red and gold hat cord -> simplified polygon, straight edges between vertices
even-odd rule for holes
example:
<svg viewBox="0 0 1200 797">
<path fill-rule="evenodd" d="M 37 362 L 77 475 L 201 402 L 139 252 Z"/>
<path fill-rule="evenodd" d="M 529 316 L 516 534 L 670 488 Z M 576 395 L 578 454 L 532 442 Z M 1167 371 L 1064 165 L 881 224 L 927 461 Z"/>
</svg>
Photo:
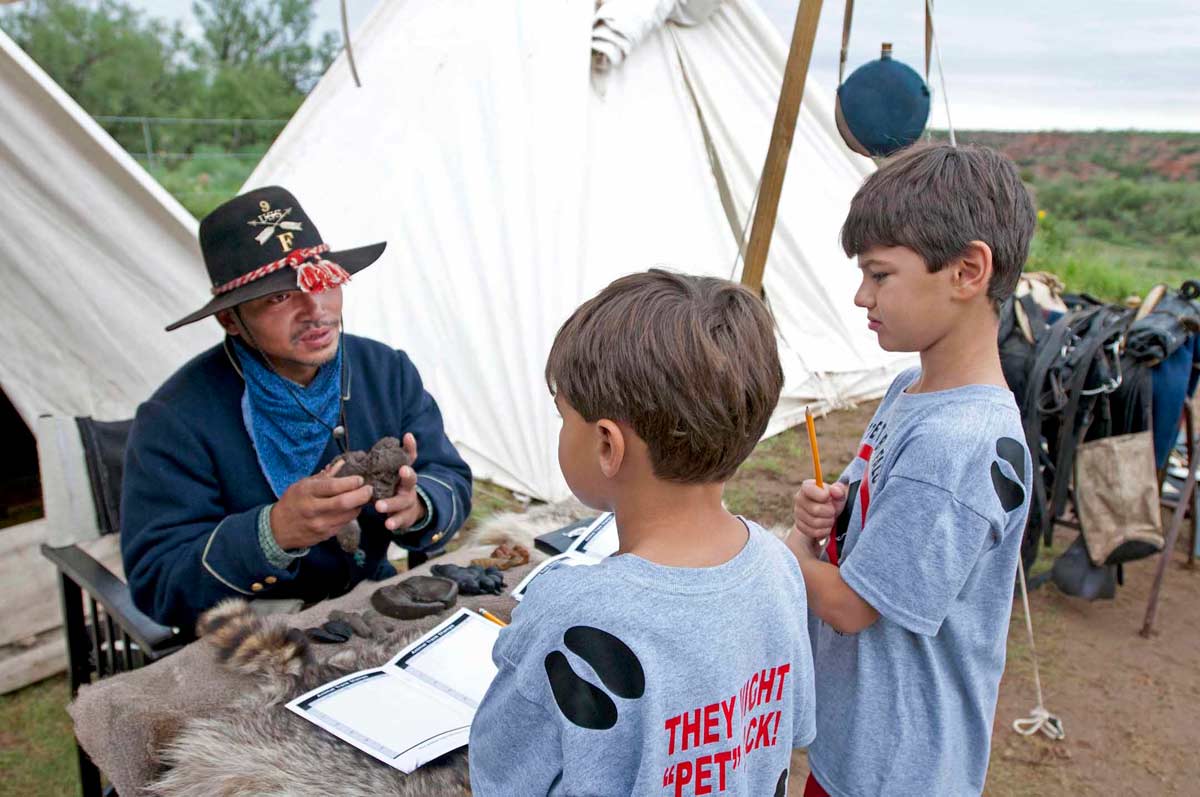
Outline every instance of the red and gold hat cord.
<svg viewBox="0 0 1200 797">
<path fill-rule="evenodd" d="M 241 287 L 286 267 L 294 268 L 297 273 L 297 289 L 307 293 L 318 293 L 349 282 L 351 277 L 349 273 L 339 265 L 320 256 L 329 250 L 327 243 L 312 247 L 295 249 L 279 260 L 269 263 L 219 286 L 214 286 L 211 291 L 215 295 L 220 295 Z"/>
</svg>

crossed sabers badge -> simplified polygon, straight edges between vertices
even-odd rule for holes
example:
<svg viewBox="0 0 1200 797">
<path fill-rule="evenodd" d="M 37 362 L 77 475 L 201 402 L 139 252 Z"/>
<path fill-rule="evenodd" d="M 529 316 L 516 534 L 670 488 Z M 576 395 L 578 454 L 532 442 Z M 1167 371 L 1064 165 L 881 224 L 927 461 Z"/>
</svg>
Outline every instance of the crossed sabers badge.
<svg viewBox="0 0 1200 797">
<path fill-rule="evenodd" d="M 285 231 L 277 236 L 284 252 L 291 251 L 294 233 L 303 230 L 302 222 L 286 221 L 287 216 L 291 214 L 293 208 L 281 209 L 271 209 L 268 202 L 264 201 L 259 203 L 261 212 L 258 217 L 248 222 L 251 227 L 264 227 L 254 238 L 261 245 L 265 244 L 267 240 L 274 236 L 277 229 Z"/>
</svg>

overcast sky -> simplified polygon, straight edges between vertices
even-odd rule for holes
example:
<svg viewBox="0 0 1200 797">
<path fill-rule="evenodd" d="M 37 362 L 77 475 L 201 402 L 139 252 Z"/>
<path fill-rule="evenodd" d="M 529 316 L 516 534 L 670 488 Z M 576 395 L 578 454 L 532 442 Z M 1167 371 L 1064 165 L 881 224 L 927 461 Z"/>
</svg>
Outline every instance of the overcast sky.
<svg viewBox="0 0 1200 797">
<path fill-rule="evenodd" d="M 940 41 L 951 115 L 956 128 L 995 129 L 1127 129 L 1200 131 L 1200 0 L 935 0 L 935 25 Z M 893 41 L 897 58 L 920 70 L 923 53 L 922 5 L 916 0 L 857 0 L 847 70 L 878 56 L 880 42 Z M 835 85 L 843 2 L 825 1 L 810 74 L 829 90 Z M 194 25 L 190 0 L 131 0 L 149 12 Z M 789 40 L 799 0 L 757 0 Z M 315 0 L 319 29 L 339 28 L 338 0 Z M 361 23 L 377 3 L 417 0 L 347 0 L 352 27 Z M 935 105 L 931 123 L 938 128 L 947 124 L 936 67 L 932 77 Z"/>
</svg>

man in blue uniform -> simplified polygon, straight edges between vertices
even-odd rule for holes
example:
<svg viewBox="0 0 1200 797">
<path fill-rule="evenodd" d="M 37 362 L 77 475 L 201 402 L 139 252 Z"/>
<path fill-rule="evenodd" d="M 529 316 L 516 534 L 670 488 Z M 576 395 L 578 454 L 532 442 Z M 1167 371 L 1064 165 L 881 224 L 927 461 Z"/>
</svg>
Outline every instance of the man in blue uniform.
<svg viewBox="0 0 1200 797">
<path fill-rule="evenodd" d="M 440 412 L 408 356 L 381 343 L 341 333 L 342 286 L 382 254 L 382 243 L 332 253 L 294 197 L 282 188 L 270 187 L 246 193 L 217 208 L 201 222 L 199 238 L 215 296 L 206 306 L 169 326 L 167 331 L 215 314 L 226 333 L 224 341 L 181 367 L 137 412 L 126 453 L 121 511 L 122 555 L 134 602 L 161 623 L 190 628 L 199 614 L 225 597 L 318 600 L 343 594 L 364 579 L 382 580 L 396 572 L 384 556 L 391 541 L 415 553 L 440 548 L 461 526 L 470 512 L 471 472 L 445 434 Z M 347 451 L 368 449 L 383 436 L 400 437 L 413 465 L 400 467 L 395 495 L 378 501 L 361 476 L 338 476 L 336 458 Z M 357 550 L 345 550 L 334 535 L 356 518 L 362 530 Z"/>
</svg>

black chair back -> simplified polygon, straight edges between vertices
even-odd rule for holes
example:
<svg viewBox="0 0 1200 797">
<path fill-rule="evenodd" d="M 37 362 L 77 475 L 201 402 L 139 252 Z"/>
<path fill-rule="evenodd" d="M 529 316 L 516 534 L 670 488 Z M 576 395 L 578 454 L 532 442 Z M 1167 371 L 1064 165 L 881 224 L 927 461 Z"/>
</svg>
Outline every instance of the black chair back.
<svg viewBox="0 0 1200 797">
<path fill-rule="evenodd" d="M 85 460 L 98 522 L 102 534 L 118 533 L 120 528 L 120 503 L 124 455 L 132 424 L 132 419 L 108 422 L 95 420 L 89 417 L 78 417 L 76 420 L 85 454 Z"/>
<path fill-rule="evenodd" d="M 52 545 L 42 544 L 42 554 L 57 567 L 72 698 L 82 686 L 100 678 L 136 669 L 177 651 L 191 639 L 191 632 L 163 626 L 136 609 L 126 584 L 78 544 Z M 119 534 L 123 462 L 133 420 L 105 422 L 79 416 L 73 420 L 80 437 L 80 448 L 56 445 L 54 435 L 66 430 L 49 420 L 45 455 L 55 452 L 72 459 L 74 476 L 63 478 L 65 489 L 80 492 L 85 489 L 77 458 L 81 447 L 86 480 L 100 535 Z M 99 771 L 83 749 L 76 745 L 82 797 L 113 797 L 115 791 L 104 783 Z M 59 522 L 86 523 L 87 501 L 64 501 L 82 507 L 73 513 L 64 512 Z"/>
</svg>

